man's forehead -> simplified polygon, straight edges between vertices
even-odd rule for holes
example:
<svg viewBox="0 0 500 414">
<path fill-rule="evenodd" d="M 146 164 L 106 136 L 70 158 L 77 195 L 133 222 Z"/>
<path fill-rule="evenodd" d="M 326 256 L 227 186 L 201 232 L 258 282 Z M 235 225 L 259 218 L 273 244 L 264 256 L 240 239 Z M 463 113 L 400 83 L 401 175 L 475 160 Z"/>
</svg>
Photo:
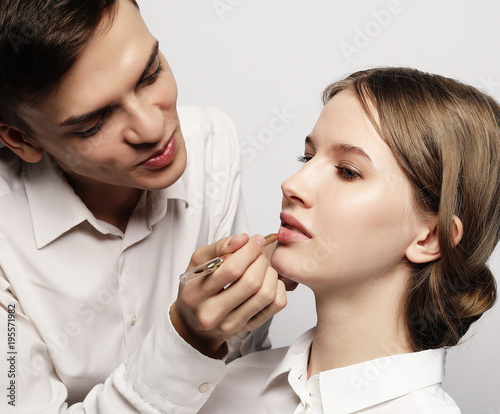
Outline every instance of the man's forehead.
<svg viewBox="0 0 500 414">
<path fill-rule="evenodd" d="M 69 116 L 88 112 L 101 106 L 107 105 L 109 101 L 120 98 L 124 91 L 134 86 L 147 63 L 151 50 L 156 41 L 149 31 L 137 9 L 130 0 L 119 0 L 117 10 L 111 20 L 105 19 L 73 65 L 57 84 L 35 101 L 33 106 L 39 116 L 50 119 L 56 123 L 60 123 Z"/>
</svg>

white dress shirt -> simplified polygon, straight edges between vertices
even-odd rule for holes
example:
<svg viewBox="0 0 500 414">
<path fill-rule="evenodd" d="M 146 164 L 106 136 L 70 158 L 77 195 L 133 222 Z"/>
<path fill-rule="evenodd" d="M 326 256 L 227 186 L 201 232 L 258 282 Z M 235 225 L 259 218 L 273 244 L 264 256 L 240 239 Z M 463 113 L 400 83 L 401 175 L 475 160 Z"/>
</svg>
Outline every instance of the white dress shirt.
<svg viewBox="0 0 500 414">
<path fill-rule="evenodd" d="M 177 295 L 179 276 L 186 268 L 195 249 L 225 236 L 246 231 L 246 222 L 240 195 L 240 152 L 233 125 L 225 115 L 211 107 L 179 107 L 179 114 L 188 154 L 187 168 L 180 180 L 165 190 L 144 193 L 130 219 L 125 233 L 106 222 L 96 219 L 69 186 L 58 167 L 46 156 L 37 164 L 26 164 L 5 148 L 0 149 L 0 388 L 6 397 L 0 398 L 0 412 L 33 413 L 192 413 L 203 404 L 209 393 L 199 391 L 200 384 L 212 382 L 212 367 L 217 366 L 214 383 L 220 378 L 221 363 L 204 358 L 186 346 L 178 347 L 180 340 L 169 324 L 167 311 Z M 263 330 L 240 344 L 244 353 L 262 346 L 267 332 Z M 200 390 L 207 391 L 205 384 Z"/>
<path fill-rule="evenodd" d="M 443 390 L 441 386 L 444 376 L 445 350 L 440 349 L 390 356 L 342 368 L 325 371 L 307 379 L 307 364 L 310 346 L 314 335 L 314 330 L 310 330 L 303 335 L 290 347 L 257 352 L 230 363 L 227 367 L 228 373 L 215 389 L 199 413 L 206 414 L 338 414 L 359 413 L 382 414 L 460 414 L 460 410 L 452 399 Z"/>
</svg>

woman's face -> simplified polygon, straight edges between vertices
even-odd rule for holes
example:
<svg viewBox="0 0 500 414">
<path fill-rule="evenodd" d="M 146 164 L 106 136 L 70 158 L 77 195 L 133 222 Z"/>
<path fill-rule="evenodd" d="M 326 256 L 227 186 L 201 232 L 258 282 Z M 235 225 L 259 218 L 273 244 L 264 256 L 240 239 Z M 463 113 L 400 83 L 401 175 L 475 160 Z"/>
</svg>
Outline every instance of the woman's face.
<svg viewBox="0 0 500 414">
<path fill-rule="evenodd" d="M 406 269 L 405 250 L 417 236 L 419 217 L 414 206 L 410 184 L 399 167 L 391 151 L 372 126 L 353 91 L 344 90 L 332 98 L 324 108 L 312 132 L 305 140 L 304 164 L 300 171 L 282 183 L 283 201 L 278 245 L 272 256 L 272 264 L 280 274 L 294 281 L 313 287 L 340 286 L 371 282 L 378 278 L 392 274 L 399 269 Z"/>
</svg>

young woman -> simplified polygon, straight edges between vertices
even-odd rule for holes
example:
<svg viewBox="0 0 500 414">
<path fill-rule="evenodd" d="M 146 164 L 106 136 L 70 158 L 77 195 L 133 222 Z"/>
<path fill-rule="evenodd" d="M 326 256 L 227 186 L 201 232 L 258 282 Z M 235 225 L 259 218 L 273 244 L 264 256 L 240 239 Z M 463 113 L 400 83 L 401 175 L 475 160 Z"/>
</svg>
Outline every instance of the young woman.
<svg viewBox="0 0 500 414">
<path fill-rule="evenodd" d="M 473 88 L 451 79 L 406 68 L 384 68 L 358 72 L 328 87 L 324 93 L 325 106 L 315 127 L 305 141 L 302 170 L 282 183 L 283 205 L 278 245 L 272 255 L 272 265 L 283 276 L 308 286 L 315 293 L 318 322 L 316 327 L 302 336 L 289 348 L 255 353 L 229 365 L 228 372 L 200 413 L 400 413 L 453 414 L 461 412 L 453 400 L 442 389 L 446 348 L 456 345 L 472 324 L 495 303 L 496 283 L 486 264 L 499 239 L 500 205 L 500 107 L 494 100 Z"/>
</svg>

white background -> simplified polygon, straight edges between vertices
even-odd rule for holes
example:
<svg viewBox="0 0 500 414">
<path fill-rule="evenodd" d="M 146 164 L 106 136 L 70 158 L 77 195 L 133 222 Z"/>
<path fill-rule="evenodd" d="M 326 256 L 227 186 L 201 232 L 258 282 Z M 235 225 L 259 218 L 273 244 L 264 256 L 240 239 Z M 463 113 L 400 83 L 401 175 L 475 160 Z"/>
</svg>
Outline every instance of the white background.
<svg viewBox="0 0 500 414">
<path fill-rule="evenodd" d="M 304 137 L 310 132 L 321 109 L 320 94 L 328 83 L 356 70 L 376 66 L 410 66 L 456 78 L 476 86 L 500 99 L 500 3 L 492 0 L 459 1 L 455 0 L 360 0 L 356 1 L 322 0 L 139 0 L 143 15 L 151 30 L 159 40 L 178 82 L 180 103 L 214 105 L 229 114 L 237 128 L 243 151 L 244 180 L 243 187 L 251 232 L 265 234 L 278 230 L 281 197 L 280 182 L 299 168 L 296 157 L 302 153 Z M 465 343 L 449 351 L 445 388 L 461 406 L 463 414 L 500 414 L 500 304 L 474 325 Z M 289 294 L 289 306 L 274 320 L 271 336 L 275 346 L 287 345 L 315 322 L 313 297 L 305 287 Z M 491 262 L 495 274 L 500 278 L 500 253 L 498 248 Z"/>
</svg>

